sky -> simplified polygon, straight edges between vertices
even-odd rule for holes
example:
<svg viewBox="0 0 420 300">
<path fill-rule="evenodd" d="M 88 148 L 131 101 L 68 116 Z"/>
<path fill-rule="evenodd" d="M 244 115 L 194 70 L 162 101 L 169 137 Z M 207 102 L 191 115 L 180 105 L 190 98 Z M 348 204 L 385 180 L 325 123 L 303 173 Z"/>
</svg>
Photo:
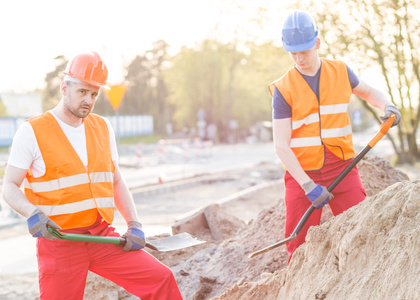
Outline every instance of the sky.
<svg viewBox="0 0 420 300">
<path fill-rule="evenodd" d="M 59 0 L 8 0 L 0 2 L 0 92 L 22 92 L 44 87 L 44 76 L 55 68 L 54 58 L 59 55 L 63 55 L 68 59 L 80 52 L 96 50 L 109 67 L 109 84 L 117 84 L 122 81 L 124 69 L 137 54 L 142 54 L 152 47 L 153 42 L 164 39 L 175 53 L 183 45 L 190 47 L 212 35 L 225 6 L 231 4 L 232 0 L 81 0 L 63 1 Z M 232 16 L 224 17 L 232 22 L 232 27 L 245 20 L 244 11 L 236 11 Z M 256 3 L 238 0 L 248 6 L 248 12 L 253 10 Z M 280 18 L 273 18 L 277 20 L 269 27 L 279 31 Z M 285 5 L 289 0 L 283 1 L 270 1 L 278 8 Z M 270 11 L 280 11 L 271 6 Z"/>
</svg>

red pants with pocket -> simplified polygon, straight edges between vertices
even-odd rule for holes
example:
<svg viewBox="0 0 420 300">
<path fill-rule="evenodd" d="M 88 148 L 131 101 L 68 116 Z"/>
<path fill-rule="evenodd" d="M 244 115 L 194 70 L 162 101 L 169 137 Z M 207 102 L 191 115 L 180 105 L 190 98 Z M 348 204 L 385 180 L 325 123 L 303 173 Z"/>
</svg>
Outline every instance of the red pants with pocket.
<svg viewBox="0 0 420 300">
<path fill-rule="evenodd" d="M 83 299 L 84 292 L 88 270 L 112 281 L 134 295 L 139 297 L 143 300 L 177 300 L 182 298 L 172 271 L 144 250 L 124 252 L 121 246 L 109 244 L 56 240 L 52 241 L 44 238 L 38 238 L 37 245 L 37 254 L 39 273 L 40 299 L 54 300 L 59 299 L 67 300 L 76 299 Z M 114 228 L 109 226 L 106 222 L 99 222 L 88 230 L 68 230 L 63 232 L 79 233 L 106 236 L 120 236 L 119 233 L 114 232 Z"/>
<path fill-rule="evenodd" d="M 355 166 L 350 172 L 335 188 L 332 192 L 334 197 L 328 204 L 334 216 L 341 213 L 364 200 L 366 196 L 357 168 Z M 310 200 L 306 196 L 303 190 L 294 178 L 287 172 L 284 177 L 285 183 L 285 202 L 286 210 L 285 237 L 288 238 L 293 232 L 301 219 L 311 204 Z M 307 172 L 310 178 L 317 184 L 328 187 L 352 161 L 343 161 L 326 149 L 326 155 L 324 167 L 320 170 Z M 319 209 L 315 209 L 296 238 L 296 239 L 286 244 L 289 255 L 289 262 L 296 248 L 305 242 L 305 238 L 309 227 L 319 225 L 323 208 Z"/>
</svg>

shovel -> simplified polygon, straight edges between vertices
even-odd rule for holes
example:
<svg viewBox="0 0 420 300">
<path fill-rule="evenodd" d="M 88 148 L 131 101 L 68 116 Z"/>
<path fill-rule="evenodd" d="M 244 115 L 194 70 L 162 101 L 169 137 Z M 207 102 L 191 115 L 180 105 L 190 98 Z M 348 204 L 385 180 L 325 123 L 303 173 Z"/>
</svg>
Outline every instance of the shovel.
<svg viewBox="0 0 420 300">
<path fill-rule="evenodd" d="M 392 125 L 396 116 L 393 113 L 381 126 L 378 132 L 371 140 L 359 153 L 354 159 L 343 171 L 333 182 L 327 189 L 330 193 L 351 170 L 366 154 L 369 150 L 373 148 L 380 139 L 385 135 L 386 135 L 389 129 Z M 273 249 L 294 240 L 300 232 L 312 213 L 315 209 L 315 207 L 311 205 L 305 213 L 290 237 L 266 247 L 250 254 L 249 258 L 255 257 L 255 256 Z"/>
<path fill-rule="evenodd" d="M 189 247 L 200 244 L 205 243 L 205 241 L 200 240 L 187 233 L 186 232 L 160 239 L 158 239 L 146 242 L 146 247 L 156 251 L 163 252 L 177 250 Z M 55 229 L 48 227 L 48 231 L 52 234 L 57 238 L 63 240 L 100 243 L 120 245 L 125 245 L 126 241 L 125 238 L 120 237 L 102 236 L 98 236 L 79 234 L 63 233 Z"/>
</svg>

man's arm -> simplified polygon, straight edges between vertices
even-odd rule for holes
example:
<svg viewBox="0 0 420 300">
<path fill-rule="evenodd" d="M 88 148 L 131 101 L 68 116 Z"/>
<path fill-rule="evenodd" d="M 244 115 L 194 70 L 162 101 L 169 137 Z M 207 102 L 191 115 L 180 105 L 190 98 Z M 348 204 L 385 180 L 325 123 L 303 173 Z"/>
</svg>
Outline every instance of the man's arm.
<svg viewBox="0 0 420 300">
<path fill-rule="evenodd" d="M 367 101 L 371 105 L 380 109 L 384 112 L 385 112 L 385 110 L 386 104 L 391 103 L 387 98 L 385 94 L 363 81 L 363 80 L 359 79 L 359 83 L 353 90 L 353 94 L 354 94 L 362 98 Z"/>
<path fill-rule="evenodd" d="M 131 194 L 126 183 L 122 177 L 120 169 L 118 163 L 114 161 L 115 168 L 114 179 L 114 199 L 117 210 L 120 212 L 126 222 L 134 221 L 139 222 L 136 208 Z"/>
<path fill-rule="evenodd" d="M 137 211 L 131 194 L 121 174 L 117 161 L 114 161 L 115 168 L 114 177 L 114 199 L 116 207 L 123 217 L 127 223 L 128 228 L 126 233 L 121 237 L 125 238 L 126 242 L 123 248 L 124 251 L 141 250 L 146 244 L 146 240 L 144 232 L 142 230 L 142 224 L 138 220 Z"/>
<path fill-rule="evenodd" d="M 273 119 L 273 133 L 275 149 L 276 153 L 292 177 L 297 181 L 304 191 L 306 195 L 316 209 L 323 207 L 333 196 L 325 187 L 315 183 L 306 173 L 301 166 L 296 156 L 290 146 L 292 128 L 291 125 L 291 118 L 286 118 L 282 119 Z"/>
<path fill-rule="evenodd" d="M 10 207 L 20 214 L 27 218 L 29 218 L 36 208 L 32 203 L 30 203 L 20 188 L 21 185 L 26 175 L 27 170 L 19 168 L 9 165 L 7 165 L 3 181 L 3 197 Z"/>
<path fill-rule="evenodd" d="M 292 176 L 300 185 L 311 180 L 308 175 L 304 171 L 294 153 L 290 147 L 291 135 L 292 130 L 291 123 L 291 118 L 285 118 L 283 119 L 273 119 L 273 136 L 275 151 L 277 155 L 288 171 Z"/>
<path fill-rule="evenodd" d="M 372 87 L 366 83 L 364 81 L 360 80 L 358 85 L 353 89 L 353 94 L 354 94 L 366 100 L 369 104 L 382 110 L 386 114 L 380 117 L 384 123 L 391 115 L 391 114 L 395 114 L 396 117 L 392 126 L 398 125 L 401 120 L 401 115 L 397 107 L 390 102 L 387 98 L 385 94 L 378 90 Z"/>
</svg>

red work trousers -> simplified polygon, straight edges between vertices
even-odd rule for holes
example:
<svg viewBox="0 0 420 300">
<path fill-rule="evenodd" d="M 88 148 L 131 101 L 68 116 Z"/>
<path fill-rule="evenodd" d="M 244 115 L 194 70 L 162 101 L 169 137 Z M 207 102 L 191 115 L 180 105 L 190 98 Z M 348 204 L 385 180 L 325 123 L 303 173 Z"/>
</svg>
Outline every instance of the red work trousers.
<svg viewBox="0 0 420 300">
<path fill-rule="evenodd" d="M 338 215 L 353 206 L 364 200 L 367 195 L 361 181 L 359 173 L 355 166 L 346 177 L 336 186 L 332 192 L 334 197 L 328 204 L 334 216 Z M 286 210 L 285 237 L 288 238 L 293 232 L 301 219 L 311 204 L 310 200 L 306 196 L 302 188 L 287 171 L 284 178 L 285 182 L 285 202 Z M 307 173 L 314 182 L 323 186 L 328 187 L 352 161 L 343 161 L 326 149 L 326 155 L 324 167 L 319 171 L 311 171 Z M 296 248 L 305 242 L 305 237 L 310 226 L 315 226 L 320 224 L 322 209 L 315 209 L 296 238 L 296 239 L 286 244 L 289 255 L 289 262 Z"/>
<path fill-rule="evenodd" d="M 84 292 L 88 270 L 110 280 L 125 289 L 132 294 L 139 297 L 143 300 L 167 300 L 182 299 L 181 295 L 172 271 L 144 250 L 124 252 L 121 246 L 117 245 L 59 240 L 52 241 L 44 238 L 38 238 L 37 245 L 37 255 L 39 271 L 40 299 L 53 300 L 57 299 L 70 300 L 83 299 Z M 91 235 L 112 236 L 121 236 L 103 221 L 100 225 L 88 231 Z"/>
</svg>

